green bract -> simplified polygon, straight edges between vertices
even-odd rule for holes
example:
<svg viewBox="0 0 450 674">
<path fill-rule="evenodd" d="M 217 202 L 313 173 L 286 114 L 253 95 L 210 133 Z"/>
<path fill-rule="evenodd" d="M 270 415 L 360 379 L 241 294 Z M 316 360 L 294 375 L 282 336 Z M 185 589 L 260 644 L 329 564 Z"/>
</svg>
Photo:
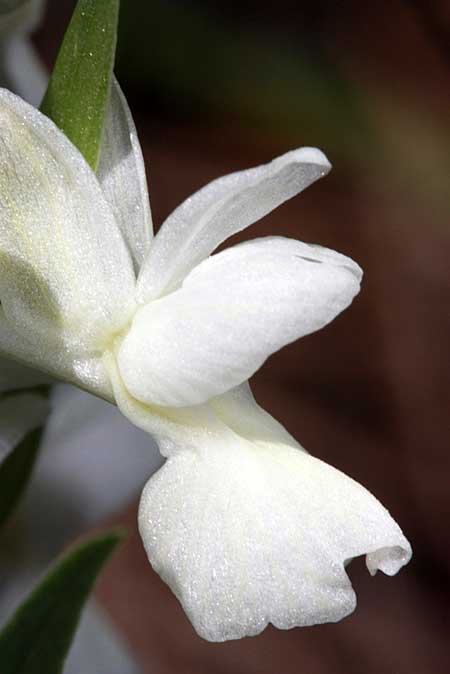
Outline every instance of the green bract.
<svg viewBox="0 0 450 674">
<path fill-rule="evenodd" d="M 108 102 L 115 55 L 119 0 L 79 0 L 64 38 L 58 57 L 41 109 L 44 114 L 51 118 L 80 151 L 93 169 L 97 169 L 105 116 Z"/>
</svg>

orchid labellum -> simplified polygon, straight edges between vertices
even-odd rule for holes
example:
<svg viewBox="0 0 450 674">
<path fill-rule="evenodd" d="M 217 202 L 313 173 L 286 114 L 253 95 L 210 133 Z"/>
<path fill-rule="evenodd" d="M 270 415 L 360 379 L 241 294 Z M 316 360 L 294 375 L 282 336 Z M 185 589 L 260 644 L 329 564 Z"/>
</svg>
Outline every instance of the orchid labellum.
<svg viewBox="0 0 450 674">
<path fill-rule="evenodd" d="M 4 89 L 0 94 L 0 354 L 114 402 L 133 423 L 153 435 L 167 461 L 145 486 L 139 510 L 139 528 L 151 564 L 174 591 L 198 633 L 213 642 L 259 633 L 269 623 L 282 628 L 340 620 L 355 608 L 355 596 L 344 566 L 354 557 L 365 554 L 368 571 L 395 574 L 411 557 L 410 545 L 385 508 L 357 482 L 307 453 L 280 424 L 256 404 L 247 381 L 271 354 L 287 344 L 326 325 L 349 305 L 359 290 L 362 273 L 356 262 L 334 251 L 282 237 L 261 238 L 212 254 L 225 239 L 250 225 L 327 173 L 331 165 L 318 149 L 305 148 L 285 154 L 270 163 L 215 180 L 179 205 L 153 238 L 143 159 L 131 115 L 117 82 L 113 83 L 98 172 L 94 173 L 72 143 L 41 113 Z"/>
</svg>

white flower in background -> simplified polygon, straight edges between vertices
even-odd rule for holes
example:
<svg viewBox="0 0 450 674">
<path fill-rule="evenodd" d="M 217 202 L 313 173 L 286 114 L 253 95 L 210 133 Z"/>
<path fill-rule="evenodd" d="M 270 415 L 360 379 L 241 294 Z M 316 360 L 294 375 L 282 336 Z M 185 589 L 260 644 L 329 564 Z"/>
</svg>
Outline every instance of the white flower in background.
<svg viewBox="0 0 450 674">
<path fill-rule="evenodd" d="M 35 50 L 29 38 L 30 33 L 37 27 L 43 13 L 44 0 L 0 0 L 0 85 L 11 89 L 32 104 L 38 106 L 42 99 L 46 88 L 48 77 Z"/>
<path fill-rule="evenodd" d="M 214 642 L 258 633 L 270 622 L 281 628 L 338 620 L 354 610 L 355 597 L 344 567 L 353 557 L 365 554 L 369 571 L 395 574 L 411 557 L 411 549 L 400 529 L 380 503 L 359 484 L 305 452 L 283 427 L 257 405 L 246 382 L 271 353 L 299 337 L 322 327 L 348 306 L 359 289 L 361 270 L 354 261 L 334 251 L 279 237 L 262 238 L 210 255 L 220 244 L 311 184 L 331 168 L 321 151 L 307 148 L 291 152 L 268 164 L 220 178 L 193 195 L 174 211 L 153 239 L 143 160 L 131 116 L 119 87 L 114 83 L 99 169 L 96 176 L 70 141 L 45 116 L 5 90 L 0 93 L 0 353 L 116 403 L 132 422 L 153 435 L 167 461 L 144 488 L 139 517 L 141 535 L 151 563 L 172 588 L 200 635 Z"/>
</svg>

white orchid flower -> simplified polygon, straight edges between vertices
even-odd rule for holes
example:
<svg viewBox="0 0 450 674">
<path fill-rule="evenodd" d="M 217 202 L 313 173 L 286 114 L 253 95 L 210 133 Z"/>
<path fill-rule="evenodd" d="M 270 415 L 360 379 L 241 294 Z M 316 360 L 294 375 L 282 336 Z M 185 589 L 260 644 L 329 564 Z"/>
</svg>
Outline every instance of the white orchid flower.
<svg viewBox="0 0 450 674">
<path fill-rule="evenodd" d="M 323 327 L 348 306 L 360 288 L 361 270 L 354 261 L 334 251 L 279 237 L 254 240 L 211 255 L 225 239 L 248 226 L 328 172 L 330 165 L 321 151 L 309 148 L 292 151 L 268 164 L 220 178 L 193 195 L 173 212 L 153 238 L 143 159 L 131 116 L 119 87 L 114 82 L 99 169 L 96 176 L 75 147 L 46 117 L 7 91 L 0 92 L 0 299 L 0 353 L 116 403 L 127 418 L 155 437 L 166 462 L 144 488 L 139 515 L 140 532 L 152 566 L 172 588 L 199 634 L 213 642 L 256 634 L 270 622 L 281 628 L 339 620 L 353 610 L 356 599 L 344 566 L 354 557 L 365 554 L 369 571 L 395 574 L 412 556 L 409 543 L 384 507 L 359 484 L 304 451 L 282 426 L 256 404 L 246 382 L 271 353 L 299 337 Z"/>
<path fill-rule="evenodd" d="M 0 0 L 0 85 L 10 88 L 26 100 L 36 106 L 40 104 L 47 85 L 48 76 L 29 38 L 30 33 L 35 29 L 41 19 L 44 6 L 44 0 Z"/>
</svg>

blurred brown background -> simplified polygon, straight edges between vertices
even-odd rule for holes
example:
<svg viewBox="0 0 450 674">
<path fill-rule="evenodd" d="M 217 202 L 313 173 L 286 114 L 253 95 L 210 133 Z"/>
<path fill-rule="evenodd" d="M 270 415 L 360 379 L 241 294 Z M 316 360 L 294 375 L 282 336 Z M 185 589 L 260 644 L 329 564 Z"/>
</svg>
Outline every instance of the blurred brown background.
<svg viewBox="0 0 450 674">
<path fill-rule="evenodd" d="M 448 359 L 450 212 L 450 5 L 445 1 L 397 0 L 370 3 L 318 0 L 314 3 L 288 0 L 231 3 L 218 0 L 123 0 L 117 72 L 136 119 L 146 159 L 154 219 L 157 226 L 181 200 L 208 181 L 224 173 L 261 163 L 295 146 L 318 145 L 335 165 L 331 175 L 256 225 L 245 238 L 277 233 L 332 247 L 354 257 L 365 270 L 364 288 L 352 307 L 327 328 L 298 342 L 272 357 L 253 380 L 257 398 L 313 453 L 360 481 L 380 498 L 399 522 L 415 548 L 413 561 L 394 580 L 380 575 L 370 579 L 360 559 L 349 569 L 360 600 L 355 614 L 340 623 L 281 633 L 271 628 L 257 638 L 211 646 L 196 636 L 171 593 L 148 566 L 136 529 L 136 503 L 116 520 L 127 524 L 131 536 L 104 574 L 96 593 L 122 631 L 145 672 L 161 674 L 286 674 L 417 673 L 450 671 L 449 635 L 449 454 L 446 439 L 449 422 Z M 53 61 L 74 2 L 49 1 L 45 22 L 35 39 L 48 67 Z"/>
</svg>

